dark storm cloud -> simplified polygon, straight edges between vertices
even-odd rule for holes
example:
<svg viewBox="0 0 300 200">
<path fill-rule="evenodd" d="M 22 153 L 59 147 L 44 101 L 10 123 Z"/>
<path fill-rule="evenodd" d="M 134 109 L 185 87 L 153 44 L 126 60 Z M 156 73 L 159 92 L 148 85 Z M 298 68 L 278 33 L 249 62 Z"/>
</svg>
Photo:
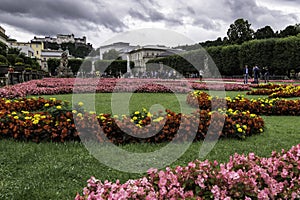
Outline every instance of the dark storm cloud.
<svg viewBox="0 0 300 200">
<path fill-rule="evenodd" d="M 19 27 L 29 31 L 33 31 L 37 34 L 43 34 L 47 33 L 50 34 L 65 31 L 70 32 L 73 27 L 71 26 L 77 23 L 81 23 L 81 25 L 93 23 L 95 25 L 102 26 L 115 32 L 126 28 L 126 25 L 113 13 L 101 3 L 93 1 L 94 2 L 78 1 L 71 1 L 57 0 L 53 1 L 41 0 L 25 0 L 21 1 L 1 0 L 0 14 L 1 21 L 10 25 Z"/>
<path fill-rule="evenodd" d="M 142 26 L 152 25 L 156 23 L 162 26 L 161 28 L 177 29 L 186 32 L 192 32 L 186 29 L 190 28 L 196 31 L 200 28 L 208 35 L 212 33 L 221 36 L 227 33 L 225 29 L 238 18 L 244 18 L 251 24 L 253 29 L 257 29 L 269 25 L 275 30 L 281 29 L 291 24 L 299 23 L 299 12 L 294 11 L 284 12 L 279 9 L 281 5 L 288 6 L 292 8 L 300 7 L 300 1 L 296 0 L 227 0 L 209 1 L 205 0 L 201 1 L 197 0 L 170 0 L 166 1 L 160 0 L 89 0 L 85 1 L 75 0 L 0 0 L 0 25 L 3 23 L 15 27 L 19 30 L 37 35 L 55 35 L 59 33 L 66 34 L 74 33 L 77 36 L 90 35 L 96 39 L 102 37 L 102 33 L 111 34 L 111 32 L 118 32 L 127 31 L 134 28 L 145 28 Z M 197 33 L 193 33 L 193 35 L 202 35 Z"/>
</svg>

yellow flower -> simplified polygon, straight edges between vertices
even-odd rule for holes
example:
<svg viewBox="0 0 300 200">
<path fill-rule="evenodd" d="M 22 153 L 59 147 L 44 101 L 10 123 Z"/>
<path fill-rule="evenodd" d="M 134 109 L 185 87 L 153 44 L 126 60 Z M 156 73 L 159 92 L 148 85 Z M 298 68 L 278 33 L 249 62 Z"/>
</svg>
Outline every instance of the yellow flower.
<svg viewBox="0 0 300 200">
<path fill-rule="evenodd" d="M 247 127 L 248 126 L 244 125 L 242 126 L 245 131 L 247 128 Z"/>
<path fill-rule="evenodd" d="M 68 122 L 72 121 L 70 120 L 72 119 L 67 119 Z"/>
<path fill-rule="evenodd" d="M 76 110 L 72 110 L 72 113 L 75 114 L 78 112 Z"/>
<path fill-rule="evenodd" d="M 132 119 L 135 121 L 136 119 L 137 121 L 137 117 L 134 116 Z"/>
<path fill-rule="evenodd" d="M 59 111 L 62 107 L 60 106 L 56 106 L 56 107 Z"/>
<path fill-rule="evenodd" d="M 48 107 L 49 107 L 49 103 L 47 103 L 43 106 Z"/>
<path fill-rule="evenodd" d="M 84 103 L 83 102 L 79 102 L 78 104 L 80 107 L 84 105 Z"/>
<path fill-rule="evenodd" d="M 19 117 L 18 116 L 14 116 L 14 119 L 19 119 Z"/>
<path fill-rule="evenodd" d="M 25 120 L 29 120 L 33 118 L 31 117 L 26 116 L 25 119 Z"/>
<path fill-rule="evenodd" d="M 242 132 L 244 131 L 240 128 L 236 129 L 239 131 L 237 132 Z"/>
<path fill-rule="evenodd" d="M 135 114 L 139 114 L 140 112 L 139 111 L 135 111 L 134 115 Z"/>
<path fill-rule="evenodd" d="M 18 114 L 14 111 L 10 114 L 14 115 Z"/>
<path fill-rule="evenodd" d="M 263 129 L 261 128 L 258 130 L 261 132 L 263 132 Z"/>
<path fill-rule="evenodd" d="M 151 113 L 149 111 L 147 114 L 147 117 L 152 117 Z"/>
<path fill-rule="evenodd" d="M 250 114 L 251 119 L 252 118 L 255 118 L 256 116 L 256 114 Z"/>
<path fill-rule="evenodd" d="M 26 115 L 27 114 L 29 114 L 29 112 L 27 111 L 21 111 L 22 113 Z"/>
<path fill-rule="evenodd" d="M 46 117 L 47 116 L 43 115 L 42 114 L 41 119 L 45 119 Z"/>
<path fill-rule="evenodd" d="M 39 122 L 39 120 L 33 120 L 32 124 L 33 123 L 34 124 L 38 124 Z"/>
<path fill-rule="evenodd" d="M 90 111 L 89 114 L 92 114 L 90 115 L 95 114 L 97 113 L 93 111 Z"/>
<path fill-rule="evenodd" d="M 159 122 L 164 119 L 163 117 L 159 117 L 159 118 L 153 120 L 153 122 Z"/>
<path fill-rule="evenodd" d="M 235 125 L 237 126 L 235 127 L 240 128 L 240 125 L 238 124 Z"/>
<path fill-rule="evenodd" d="M 78 117 L 82 117 L 82 113 L 78 113 L 77 115 Z"/>
<path fill-rule="evenodd" d="M 40 118 L 41 115 L 40 114 L 36 114 L 35 113 L 34 118 Z"/>
</svg>

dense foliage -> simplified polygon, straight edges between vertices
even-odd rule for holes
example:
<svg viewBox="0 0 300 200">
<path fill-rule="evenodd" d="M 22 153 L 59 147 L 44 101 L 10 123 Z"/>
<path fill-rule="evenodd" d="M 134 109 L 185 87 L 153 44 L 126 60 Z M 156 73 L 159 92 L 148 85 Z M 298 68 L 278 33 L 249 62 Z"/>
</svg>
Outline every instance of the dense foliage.
<svg viewBox="0 0 300 200">
<path fill-rule="evenodd" d="M 268 67 L 271 75 L 273 74 L 278 75 L 285 75 L 290 76 L 290 71 L 293 70 L 297 73 L 300 72 L 300 35 L 296 36 L 292 36 L 284 38 L 256 40 L 253 40 L 245 42 L 240 45 L 214 46 L 205 49 L 214 63 L 208 61 L 209 69 L 216 65 L 221 75 L 225 76 L 228 75 L 243 75 L 243 66 L 247 65 L 251 67 L 257 65 L 262 69 L 264 67 Z M 188 62 L 191 60 L 199 60 L 199 67 L 203 69 L 203 61 L 202 57 L 204 49 L 190 51 L 180 55 L 175 55 L 163 58 L 155 59 L 148 61 L 148 65 L 151 63 L 163 63 L 163 64 L 173 68 L 179 72 L 183 71 L 187 72 L 191 71 L 197 73 L 198 66 Z M 248 72 L 252 75 L 251 68 Z"/>
</svg>

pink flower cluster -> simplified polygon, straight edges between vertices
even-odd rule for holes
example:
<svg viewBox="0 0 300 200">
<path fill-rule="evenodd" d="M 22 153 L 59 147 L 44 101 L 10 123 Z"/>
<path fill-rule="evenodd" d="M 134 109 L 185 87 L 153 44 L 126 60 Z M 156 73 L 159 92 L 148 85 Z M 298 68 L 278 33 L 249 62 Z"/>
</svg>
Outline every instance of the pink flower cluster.
<svg viewBox="0 0 300 200">
<path fill-rule="evenodd" d="M 248 85 L 237 84 L 218 82 L 220 83 L 214 82 L 201 83 L 192 79 L 177 79 L 173 80 L 167 79 L 125 79 L 99 78 L 101 79 L 93 78 L 84 79 L 78 78 L 47 78 L 40 80 L 34 80 L 11 86 L 6 86 L 0 89 L 0 97 L 7 98 L 12 98 L 25 97 L 28 95 L 53 95 L 60 94 L 83 93 L 94 93 L 92 92 L 100 93 L 123 92 L 137 92 L 141 93 L 145 92 L 150 93 L 187 93 L 193 89 L 202 90 L 228 90 L 233 91 L 250 90 Z"/>
<path fill-rule="evenodd" d="M 231 83 L 215 82 L 208 82 L 206 83 L 192 82 L 192 88 L 195 90 L 214 90 L 219 91 L 217 90 L 234 91 L 247 91 L 252 89 L 248 86 L 250 85 L 242 84 Z"/>
<path fill-rule="evenodd" d="M 87 199 L 91 200 L 102 199 L 168 199 L 206 199 L 257 199 L 261 200 L 268 199 L 300 199 L 300 143 L 286 152 L 283 149 L 281 153 L 273 152 L 271 157 L 267 158 L 261 158 L 252 153 L 245 155 L 236 154 L 230 157 L 229 163 L 219 164 L 215 161 L 213 163 L 208 161 L 197 161 L 191 162 L 185 167 L 178 166 L 174 169 L 168 168 L 164 171 L 159 171 L 156 169 L 148 169 L 148 176 L 135 180 L 129 180 L 123 184 L 118 181 L 114 183 L 107 181 L 102 182 L 92 177 L 88 181 L 88 185 L 83 190 L 83 195 L 77 194 L 74 200 L 80 200 Z"/>
</svg>

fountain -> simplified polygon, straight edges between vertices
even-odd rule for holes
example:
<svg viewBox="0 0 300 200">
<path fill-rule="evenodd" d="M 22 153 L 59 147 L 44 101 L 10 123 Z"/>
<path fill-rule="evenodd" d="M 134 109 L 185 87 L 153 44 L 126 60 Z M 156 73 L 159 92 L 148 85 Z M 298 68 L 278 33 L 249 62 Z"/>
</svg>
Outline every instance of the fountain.
<svg viewBox="0 0 300 200">
<path fill-rule="evenodd" d="M 68 53 L 69 55 L 68 51 L 64 51 L 61 55 L 61 58 L 59 67 L 57 69 L 57 77 L 62 78 L 66 78 L 73 77 L 73 73 L 69 66 L 68 65 Z"/>
</svg>

